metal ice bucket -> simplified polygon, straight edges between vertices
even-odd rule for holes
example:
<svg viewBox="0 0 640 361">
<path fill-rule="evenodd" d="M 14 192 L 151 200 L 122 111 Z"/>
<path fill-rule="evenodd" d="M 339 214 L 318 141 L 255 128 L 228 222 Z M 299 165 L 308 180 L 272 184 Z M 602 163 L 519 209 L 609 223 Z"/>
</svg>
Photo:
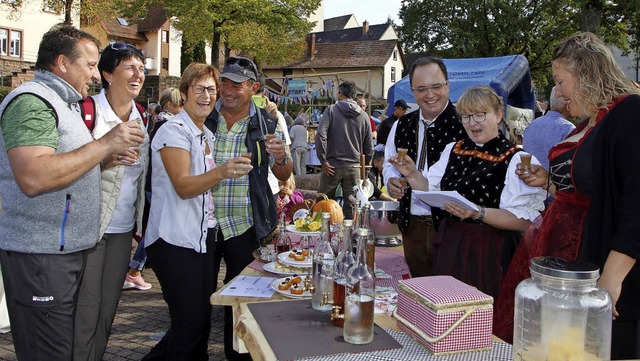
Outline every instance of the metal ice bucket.
<svg viewBox="0 0 640 361">
<path fill-rule="evenodd" d="M 400 238 L 401 234 L 397 225 L 399 210 L 399 202 L 393 201 L 371 201 L 371 206 L 369 218 L 369 222 L 376 235 L 376 245 L 383 246 L 397 246 L 402 244 L 402 240 Z"/>
</svg>

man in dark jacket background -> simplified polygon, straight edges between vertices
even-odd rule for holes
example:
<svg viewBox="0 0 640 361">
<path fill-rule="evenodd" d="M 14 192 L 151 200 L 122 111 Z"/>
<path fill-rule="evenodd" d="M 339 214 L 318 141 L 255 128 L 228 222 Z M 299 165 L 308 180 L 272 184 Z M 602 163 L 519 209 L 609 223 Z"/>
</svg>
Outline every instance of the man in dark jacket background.
<svg viewBox="0 0 640 361">
<path fill-rule="evenodd" d="M 378 131 L 377 144 L 380 146 L 375 148 L 380 150 L 384 151 L 384 147 L 386 143 L 391 129 L 393 125 L 400 117 L 404 116 L 406 112 L 409 107 L 405 100 L 399 99 L 394 104 L 394 111 L 391 116 L 386 119 L 382 121 L 378 127 Z"/>
<path fill-rule="evenodd" d="M 354 82 L 347 81 L 340 84 L 338 88 L 338 102 L 328 107 L 323 114 L 315 136 L 316 152 L 322 167 L 321 177 L 318 191 L 333 199 L 338 185 L 342 186 L 344 201 L 343 210 L 345 218 L 352 219 L 351 202 L 348 197 L 354 194 L 353 188 L 359 178 L 359 168 L 355 168 L 359 163 L 360 155 L 364 153 L 366 162 L 369 165 L 372 156 L 371 127 L 368 114 L 363 111 L 354 99 L 356 95 L 356 87 Z"/>
</svg>

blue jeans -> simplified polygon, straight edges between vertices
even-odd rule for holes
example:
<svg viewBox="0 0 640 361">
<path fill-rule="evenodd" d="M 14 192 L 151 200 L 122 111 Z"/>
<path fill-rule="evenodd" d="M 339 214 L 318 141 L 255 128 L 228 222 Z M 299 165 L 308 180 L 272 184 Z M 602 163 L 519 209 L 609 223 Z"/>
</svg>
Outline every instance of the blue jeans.
<svg viewBox="0 0 640 361">
<path fill-rule="evenodd" d="M 129 264 L 129 268 L 134 268 L 142 271 L 146 262 L 147 257 L 144 245 L 145 238 L 144 236 L 139 242 L 133 257 Z M 145 192 L 147 202 L 151 202 L 151 192 Z"/>
<path fill-rule="evenodd" d="M 129 264 L 130 269 L 131 268 L 135 268 L 141 271 L 144 267 L 144 265 L 146 262 L 147 257 L 144 245 L 145 237 L 143 237 L 139 243 L 132 259 Z"/>
</svg>

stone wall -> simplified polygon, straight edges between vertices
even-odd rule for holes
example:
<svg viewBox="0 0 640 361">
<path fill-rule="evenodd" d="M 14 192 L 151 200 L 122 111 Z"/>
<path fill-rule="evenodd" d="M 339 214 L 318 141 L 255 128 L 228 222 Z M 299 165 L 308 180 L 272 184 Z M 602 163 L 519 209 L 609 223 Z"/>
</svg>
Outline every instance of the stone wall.
<svg viewBox="0 0 640 361">
<path fill-rule="evenodd" d="M 4 59 L 0 59 L 0 85 L 14 88 L 22 83 L 33 79 L 34 75 L 33 67 L 36 64 L 28 62 Z"/>
</svg>

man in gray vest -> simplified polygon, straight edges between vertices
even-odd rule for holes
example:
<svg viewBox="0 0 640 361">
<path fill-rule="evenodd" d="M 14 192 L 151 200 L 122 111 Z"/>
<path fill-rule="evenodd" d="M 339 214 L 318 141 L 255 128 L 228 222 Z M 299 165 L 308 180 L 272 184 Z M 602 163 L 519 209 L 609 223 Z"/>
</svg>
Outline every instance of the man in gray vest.
<svg viewBox="0 0 640 361">
<path fill-rule="evenodd" d="M 97 243 L 100 217 L 100 167 L 122 164 L 122 155 L 131 147 L 142 143 L 144 134 L 137 124 L 123 123 L 98 140 L 93 140 L 79 113 L 77 102 L 86 97 L 90 85 L 100 78 L 97 70 L 99 42 L 94 37 L 69 25 L 55 25 L 44 35 L 39 48 L 34 80 L 23 84 L 10 93 L 0 105 L 0 196 L 3 200 L 3 213 L 0 217 L 0 258 L 16 354 L 19 360 L 72 360 L 73 351 L 73 330 L 77 291 L 86 263 L 86 251 Z"/>
</svg>

